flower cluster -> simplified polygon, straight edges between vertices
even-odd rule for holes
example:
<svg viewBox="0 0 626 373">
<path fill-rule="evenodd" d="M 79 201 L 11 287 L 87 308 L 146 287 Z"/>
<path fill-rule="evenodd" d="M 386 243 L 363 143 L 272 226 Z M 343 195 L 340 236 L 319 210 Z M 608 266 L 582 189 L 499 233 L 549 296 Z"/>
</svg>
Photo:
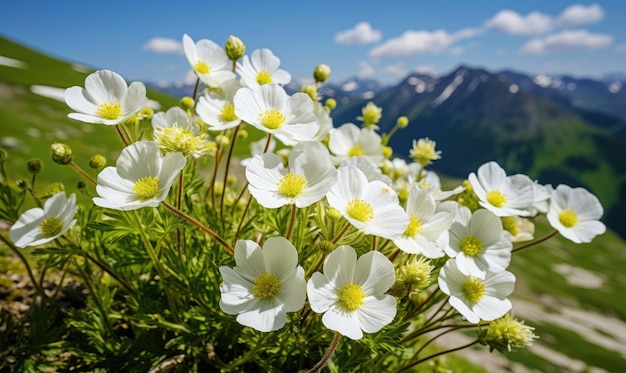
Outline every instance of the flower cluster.
<svg viewBox="0 0 626 373">
<path fill-rule="evenodd" d="M 225 49 L 208 39 L 195 42 L 186 34 L 182 39 L 186 57 L 201 86 L 188 103 L 150 116 L 141 113 L 148 99 L 143 83 L 128 84 L 114 72 L 103 70 L 88 76 L 84 87 L 67 88 L 65 98 L 74 120 L 115 126 L 125 146 L 114 165 L 103 168 L 97 175 L 92 207 L 103 212 L 91 226 L 109 226 L 117 219 L 133 220 L 137 242 L 144 246 L 167 300 L 174 305 L 181 298 L 205 308 L 205 320 L 219 314 L 223 323 L 214 333 L 255 331 L 279 333 L 286 328 L 299 331 L 299 344 L 317 346 L 332 330 L 338 337 L 324 356 L 305 357 L 325 365 L 338 347 L 339 334 L 355 341 L 384 330 L 391 331 L 397 343 L 416 343 L 422 330 L 447 324 L 448 320 L 470 327 L 490 326 L 479 341 L 504 351 L 532 344 L 532 329 L 509 317 L 516 277 L 508 270 L 517 242 L 533 240 L 535 220 L 543 213 L 554 230 L 575 243 L 589 242 L 606 229 L 600 221 L 604 210 L 595 196 L 580 187 L 542 185 L 523 174 L 510 175 L 493 160 L 469 174 L 465 184 L 452 190 L 443 190 L 438 174 L 426 168 L 442 156 L 429 138 L 415 140 L 411 153 L 394 156 L 388 142 L 393 133 L 408 126 L 408 118 L 400 117 L 391 132 L 380 134 L 382 110 L 370 101 L 360 115 L 361 126 L 352 123 L 334 124 L 329 114 L 335 103 L 323 104 L 317 96 L 317 86 L 327 79 L 331 69 L 324 64 L 315 69 L 313 88 L 290 94 L 284 88 L 292 76 L 280 67 L 280 59 L 268 49 L 257 49 L 248 58 L 242 41 L 233 37 Z M 67 233 L 75 223 L 76 199 L 58 192 L 41 207 L 24 212 L 11 228 L 10 239 L 19 247 L 43 245 Z M 196 290 L 218 284 L 219 296 L 185 292 L 185 285 Z M 213 337 L 202 337 L 221 352 L 236 347 Z M 281 346 L 256 346 L 241 355 L 269 353 Z M 253 150 L 248 155 L 235 152 L 235 142 L 247 141 Z M 427 323 L 419 315 L 449 306 L 445 313 L 435 312 Z M 316 354 L 316 350 L 288 349 L 293 354 Z M 154 209 L 154 214 L 125 213 L 141 209 Z M 238 174 L 233 157 L 245 159 Z M 167 227 L 167 214 L 178 217 Z M 99 267 L 115 274 L 115 268 L 103 265 Z M 404 368 L 424 359 L 407 361 Z M 108 243 L 129 242 L 116 238 Z M 169 312 L 183 312 L 174 306 Z M 112 276 L 121 281 L 123 273 Z M 181 318 L 175 314 L 170 324 Z"/>
</svg>

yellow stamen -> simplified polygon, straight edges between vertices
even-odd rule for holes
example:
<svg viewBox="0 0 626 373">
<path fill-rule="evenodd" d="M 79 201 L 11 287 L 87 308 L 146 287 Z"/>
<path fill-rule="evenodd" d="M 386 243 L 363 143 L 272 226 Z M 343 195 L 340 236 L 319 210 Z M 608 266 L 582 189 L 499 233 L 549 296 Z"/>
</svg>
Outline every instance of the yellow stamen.
<svg viewBox="0 0 626 373">
<path fill-rule="evenodd" d="M 306 179 L 299 174 L 288 173 L 280 178 L 278 182 L 278 192 L 285 197 L 290 198 L 294 198 L 300 195 L 307 185 Z"/>
<path fill-rule="evenodd" d="M 505 196 L 501 192 L 497 190 L 493 190 L 493 191 L 488 192 L 486 198 L 487 202 L 494 206 L 499 208 L 505 205 L 507 201 Z"/>
<path fill-rule="evenodd" d="M 194 66 L 195 71 L 196 71 L 201 74 L 206 74 L 210 73 L 210 68 L 206 63 L 202 61 L 198 61 Z"/>
<path fill-rule="evenodd" d="M 43 220 L 39 225 L 42 235 L 46 238 L 54 237 L 62 231 L 63 225 L 62 221 L 56 216 L 52 216 Z"/>
<path fill-rule="evenodd" d="M 348 151 L 348 155 L 351 157 L 362 156 L 364 155 L 363 149 L 358 145 L 357 144 Z"/>
<path fill-rule="evenodd" d="M 275 296 L 279 292 L 280 288 L 280 281 L 278 277 L 269 273 L 263 272 L 255 281 L 252 290 L 253 294 L 258 298 L 262 299 L 271 298 Z"/>
<path fill-rule="evenodd" d="M 421 226 L 421 222 L 414 214 L 410 214 L 409 218 L 410 218 L 409 224 L 405 230 L 404 235 L 410 237 L 414 237 L 420 232 L 422 228 Z"/>
<path fill-rule="evenodd" d="M 370 204 L 364 200 L 356 199 L 348 202 L 346 213 L 352 218 L 361 222 L 368 222 L 374 218 L 374 211 Z"/>
<path fill-rule="evenodd" d="M 273 80 L 271 75 L 269 72 L 265 71 L 260 71 L 257 75 L 256 80 L 259 85 L 263 85 L 272 83 Z"/>
<path fill-rule="evenodd" d="M 261 114 L 260 113 L 261 124 L 269 129 L 277 129 L 281 128 L 284 123 L 285 123 L 286 119 L 282 112 L 274 109 L 270 109 Z"/>
<path fill-rule="evenodd" d="M 121 105 L 118 103 L 105 103 L 98 106 L 97 111 L 96 111 L 99 116 L 106 119 L 118 119 L 121 113 Z"/>
<path fill-rule="evenodd" d="M 481 240 L 474 236 L 471 235 L 464 237 L 461 241 L 460 245 L 461 251 L 466 255 L 464 256 L 473 257 L 482 253 L 483 251 L 483 244 Z"/>
<path fill-rule="evenodd" d="M 470 277 L 463 283 L 461 287 L 461 291 L 465 299 L 472 303 L 476 303 L 481 300 L 484 296 L 486 292 L 485 286 L 483 282 L 478 278 Z"/>
<path fill-rule="evenodd" d="M 230 122 L 238 119 L 238 118 L 235 114 L 234 105 L 229 103 L 227 105 L 226 103 L 220 114 L 220 119 L 225 122 Z"/>
<path fill-rule="evenodd" d="M 148 199 L 152 198 L 156 196 L 159 190 L 159 181 L 158 177 L 152 176 L 147 176 L 137 180 L 133 188 L 134 193 L 135 193 L 142 199 Z"/>
<path fill-rule="evenodd" d="M 344 311 L 351 312 L 356 310 L 363 305 L 365 296 L 365 294 L 361 286 L 354 284 L 347 284 L 339 291 L 339 295 L 338 304 Z"/>
<path fill-rule="evenodd" d="M 573 227 L 577 224 L 578 220 L 577 214 L 573 210 L 567 209 L 561 212 L 558 217 L 560 223 L 564 226 L 568 228 L 572 228 Z"/>
</svg>

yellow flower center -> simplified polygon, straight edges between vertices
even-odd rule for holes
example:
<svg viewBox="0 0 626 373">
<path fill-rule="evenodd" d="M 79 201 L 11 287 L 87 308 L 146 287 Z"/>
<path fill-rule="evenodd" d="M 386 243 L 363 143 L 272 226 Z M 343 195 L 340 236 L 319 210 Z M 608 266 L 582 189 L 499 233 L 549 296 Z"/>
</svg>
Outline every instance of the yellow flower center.
<svg viewBox="0 0 626 373">
<path fill-rule="evenodd" d="M 279 292 L 280 288 L 280 281 L 278 277 L 269 273 L 264 272 L 256 279 L 253 286 L 252 291 L 255 297 L 262 299 L 271 298 L 275 296 Z"/>
<path fill-rule="evenodd" d="M 135 193 L 142 199 L 149 199 L 154 197 L 157 195 L 159 188 L 159 181 L 158 177 L 152 176 L 147 176 L 137 180 L 133 188 L 134 193 Z"/>
<path fill-rule="evenodd" d="M 560 223 L 564 226 L 568 228 L 574 227 L 577 224 L 578 220 L 577 213 L 569 209 L 566 209 L 561 212 L 558 217 Z"/>
<path fill-rule="evenodd" d="M 367 201 L 359 199 L 355 199 L 348 202 L 346 213 L 352 218 L 361 222 L 368 222 L 374 218 L 374 211 L 371 205 Z"/>
<path fill-rule="evenodd" d="M 263 85 L 272 83 L 273 80 L 271 75 L 269 72 L 265 71 L 260 71 L 257 75 L 256 80 L 259 85 Z"/>
<path fill-rule="evenodd" d="M 507 201 L 505 196 L 499 191 L 498 190 L 494 190 L 489 192 L 488 191 L 486 198 L 487 202 L 494 206 L 499 208 L 505 205 Z"/>
<path fill-rule="evenodd" d="M 348 155 L 352 157 L 363 156 L 364 154 L 363 149 L 358 145 L 357 144 L 348 151 Z"/>
<path fill-rule="evenodd" d="M 476 303 L 481 300 L 484 296 L 486 291 L 485 290 L 485 286 L 483 282 L 478 278 L 470 277 L 463 283 L 461 287 L 461 291 L 465 299 L 472 303 Z"/>
<path fill-rule="evenodd" d="M 55 216 L 44 219 L 39 225 L 42 235 L 46 238 L 50 238 L 55 236 L 60 233 L 63 227 L 62 221 L 58 217 Z"/>
<path fill-rule="evenodd" d="M 415 237 L 421 230 L 422 229 L 421 222 L 414 214 L 410 214 L 409 218 L 410 218 L 409 224 L 405 230 L 404 235 L 410 237 Z"/>
<path fill-rule="evenodd" d="M 227 103 L 223 108 L 220 114 L 220 119 L 225 122 L 230 122 L 238 119 L 238 118 L 235 114 L 235 109 L 233 104 Z"/>
<path fill-rule="evenodd" d="M 481 240 L 474 236 L 469 235 L 469 236 L 464 237 L 461 241 L 460 245 L 461 251 L 466 255 L 464 256 L 473 257 L 482 253 L 483 249 L 483 244 Z"/>
<path fill-rule="evenodd" d="M 201 74 L 206 74 L 210 73 L 210 68 L 206 63 L 202 61 L 198 61 L 194 66 L 195 71 L 196 71 Z"/>
<path fill-rule="evenodd" d="M 520 223 L 517 217 L 513 216 L 509 216 L 511 217 L 502 217 L 503 228 L 507 231 L 514 237 L 518 235 L 520 231 Z"/>
<path fill-rule="evenodd" d="M 154 132 L 154 139 L 162 150 L 167 153 L 172 152 L 181 152 L 185 156 L 187 156 L 202 148 L 204 144 L 202 138 L 194 135 L 192 131 L 176 126 L 159 129 Z"/>
<path fill-rule="evenodd" d="M 118 119 L 121 113 L 121 105 L 118 103 L 105 103 L 98 106 L 97 111 L 96 111 L 99 116 L 106 119 Z"/>
<path fill-rule="evenodd" d="M 365 296 L 365 294 L 361 286 L 354 284 L 346 284 L 339 292 L 338 306 L 344 310 L 344 311 L 351 312 L 356 310 L 363 305 Z"/>
<path fill-rule="evenodd" d="M 260 115 L 261 122 L 264 127 L 271 129 L 279 129 L 285 123 L 286 119 L 282 112 L 274 109 L 270 109 L 261 114 Z"/>
<path fill-rule="evenodd" d="M 307 185 L 306 179 L 299 174 L 289 173 L 280 178 L 278 182 L 278 192 L 285 197 L 290 198 L 294 198 L 300 195 Z"/>
</svg>

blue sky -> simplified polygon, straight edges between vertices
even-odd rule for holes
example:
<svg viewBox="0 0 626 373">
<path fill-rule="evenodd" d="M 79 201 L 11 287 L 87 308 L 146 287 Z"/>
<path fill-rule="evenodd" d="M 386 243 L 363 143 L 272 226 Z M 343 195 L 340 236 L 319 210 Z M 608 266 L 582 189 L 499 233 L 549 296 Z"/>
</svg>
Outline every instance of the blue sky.
<svg viewBox="0 0 626 373">
<path fill-rule="evenodd" d="M 416 71 L 444 74 L 461 64 L 496 71 L 507 68 L 533 74 L 567 74 L 596 77 L 609 72 L 626 72 L 626 0 L 587 2 L 551 0 L 511 1 L 324 1 L 307 2 L 295 1 L 116 1 L 95 2 L 59 1 L 27 1 L 5 0 L 0 7 L 0 34 L 55 56 L 92 67 L 116 71 L 128 80 L 151 81 L 184 81 L 190 69 L 179 45 L 185 32 L 195 40 L 210 39 L 223 46 L 229 35 L 236 35 L 246 43 L 248 54 L 259 48 L 270 48 L 281 60 L 281 67 L 291 73 L 294 80 L 310 80 L 313 68 L 320 63 L 328 64 L 332 70 L 331 81 L 339 82 L 354 76 L 374 78 L 386 83 L 396 82 L 407 74 Z"/>
</svg>

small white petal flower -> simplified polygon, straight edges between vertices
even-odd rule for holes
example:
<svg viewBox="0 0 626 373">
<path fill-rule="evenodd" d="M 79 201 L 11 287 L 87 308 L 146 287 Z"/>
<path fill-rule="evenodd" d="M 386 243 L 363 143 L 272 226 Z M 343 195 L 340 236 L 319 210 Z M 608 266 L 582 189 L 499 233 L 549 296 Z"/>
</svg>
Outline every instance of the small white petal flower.
<svg viewBox="0 0 626 373">
<path fill-rule="evenodd" d="M 482 277 L 488 272 L 503 272 L 510 264 L 512 249 L 512 243 L 508 232 L 504 231 L 501 219 L 488 210 L 481 209 L 474 212 L 466 223 L 457 222 L 453 223 L 449 230 L 450 238 L 449 245 L 446 249 L 446 253 L 451 257 L 456 259 L 456 263 L 459 269 L 465 273 L 477 277 Z"/>
<path fill-rule="evenodd" d="M 207 153 L 211 150 L 207 145 L 207 139 L 205 135 L 199 133 L 199 126 L 192 122 L 191 118 L 181 107 L 172 107 L 166 112 L 161 112 L 155 113 L 152 119 L 153 133 L 154 139 L 162 150 L 166 153 L 175 152 L 179 152 L 186 156 L 192 155 L 195 159 Z"/>
<path fill-rule="evenodd" d="M 193 70 L 201 81 L 210 87 L 216 87 L 228 80 L 236 78 L 235 74 L 232 71 L 232 64 L 222 47 L 210 40 L 206 39 L 202 39 L 195 43 L 186 33 L 183 37 L 183 48 L 188 61 Z"/>
<path fill-rule="evenodd" d="M 437 204 L 432 194 L 416 185 L 414 185 L 409 192 L 409 195 L 406 206 L 406 210 L 410 220 L 401 237 L 393 241 L 400 249 L 408 253 L 415 254 L 421 254 L 428 258 L 438 258 L 444 256 L 444 249 L 448 244 L 448 230 L 453 222 L 455 216 L 453 211 L 437 211 Z"/>
<path fill-rule="evenodd" d="M 556 189 L 554 190 L 550 199 L 550 207 L 547 216 L 549 222 L 561 235 L 575 243 L 587 243 L 592 241 L 594 237 L 605 232 L 606 228 L 604 224 L 598 220 L 603 216 L 603 208 L 596 196 L 592 194 L 584 188 L 572 188 L 566 185 L 558 185 Z"/>
<path fill-rule="evenodd" d="M 73 219 L 77 210 L 76 197 L 73 193 L 67 199 L 65 192 L 59 192 L 50 197 L 44 204 L 43 208 L 33 208 L 24 212 L 10 229 L 9 236 L 16 246 L 21 248 L 29 246 L 37 246 L 51 241 L 64 234 L 76 223 L 76 219 Z"/>
<path fill-rule="evenodd" d="M 199 117 L 208 125 L 210 130 L 217 131 L 221 131 L 226 129 L 235 127 L 240 124 L 241 120 L 236 116 L 233 100 L 234 96 L 241 85 L 237 79 L 232 79 L 223 83 L 218 91 L 212 90 L 208 90 L 204 95 L 200 97 L 196 107 L 196 111 Z"/>
<path fill-rule="evenodd" d="M 454 308 L 471 323 L 478 323 L 482 320 L 487 321 L 494 320 L 506 314 L 512 307 L 512 303 L 506 298 L 513 292 L 515 281 L 515 276 L 507 271 L 496 273 L 488 272 L 484 278 L 475 277 L 462 272 L 458 267 L 455 259 L 449 259 L 441 270 L 438 279 L 439 288 L 446 294 L 450 296 L 449 303 Z"/>
<path fill-rule="evenodd" d="M 252 240 L 241 240 L 236 243 L 235 250 L 235 258 L 236 266 L 232 268 L 223 265 L 219 268 L 223 281 L 220 287 L 221 297 L 219 304 L 223 312 L 232 315 L 237 315 L 237 321 L 241 324 L 263 332 L 268 332 L 282 328 L 286 322 L 286 313 L 298 311 L 303 307 L 306 297 L 306 282 L 304 276 L 304 269 L 298 265 L 298 255 L 296 249 L 289 241 L 282 237 L 267 238 L 262 248 Z"/>
<path fill-rule="evenodd" d="M 381 181 L 387 185 L 392 186 L 392 181 L 390 177 L 382 173 L 381 169 L 372 161 L 365 157 L 350 157 L 341 162 L 341 166 L 354 166 L 358 168 L 366 177 L 369 182 L 376 180 Z"/>
<path fill-rule="evenodd" d="M 244 56 L 241 64 L 237 63 L 237 71 L 240 75 L 242 84 L 247 87 L 252 88 L 267 84 L 276 84 L 283 85 L 288 84 L 291 80 L 291 75 L 286 71 L 278 68 L 280 64 L 280 59 L 272 53 L 271 49 L 264 48 L 253 51 L 251 58 Z"/>
<path fill-rule="evenodd" d="M 67 105 L 76 112 L 70 113 L 67 117 L 88 123 L 95 123 L 109 125 L 116 125 L 125 121 L 137 113 L 147 104 L 146 89 L 143 83 L 133 82 L 129 87 L 121 76 L 109 70 L 101 70 L 89 75 L 85 81 L 85 88 L 74 86 L 65 90 L 65 100 Z"/>
<path fill-rule="evenodd" d="M 263 154 L 267 143 L 267 139 L 268 138 L 264 137 L 257 141 L 251 142 L 249 146 L 250 148 L 250 155 L 253 157 L 243 159 L 240 163 L 242 167 L 246 167 L 253 158 L 254 156 L 258 155 Z M 272 136 L 268 148 L 265 152 L 270 153 L 274 152 L 276 146 L 276 142 Z"/>
<path fill-rule="evenodd" d="M 329 149 L 336 164 L 340 164 L 344 160 L 349 157 L 365 157 L 377 164 L 383 160 L 384 156 L 383 157 L 382 139 L 374 130 L 366 128 L 360 128 L 352 123 L 345 123 L 339 127 L 331 130 L 329 133 Z"/>
<path fill-rule="evenodd" d="M 330 253 L 324 262 L 323 273 L 317 272 L 313 274 L 307 285 L 307 292 L 311 308 L 314 312 L 323 313 L 322 321 L 326 327 L 354 340 L 362 338 L 363 332 L 370 333 L 378 332 L 386 325 L 392 322 L 396 314 L 396 301 L 391 295 L 383 294 L 395 283 L 395 274 L 392 263 L 382 254 L 376 251 L 371 251 L 358 258 L 353 248 L 349 246 L 340 246 Z"/>
<path fill-rule="evenodd" d="M 409 223 L 409 216 L 399 204 L 398 196 L 389 186 L 378 180 L 368 182 L 366 176 L 357 168 L 353 166 L 345 166 L 338 169 L 337 182 L 327 194 L 327 199 L 330 205 L 339 211 L 344 218 L 355 227 L 366 234 L 370 234 L 393 240 L 400 237 Z"/>
<path fill-rule="evenodd" d="M 505 170 L 500 167 L 496 162 L 491 161 L 480 166 L 478 170 L 478 176 L 472 172 L 468 178 L 476 195 L 478 196 L 480 205 L 491 211 L 498 216 L 527 216 L 531 214 L 527 209 L 534 203 L 534 184 L 528 176 L 519 174 L 510 176 L 507 176 Z"/>
<path fill-rule="evenodd" d="M 288 95 L 283 88 L 275 84 L 268 84 L 253 88 L 240 88 L 234 96 L 235 114 L 242 120 L 267 133 L 275 135 L 281 141 L 307 141 L 314 137 L 319 130 L 319 126 L 315 115 L 313 102 L 309 96 L 303 93 L 296 93 L 292 96 Z"/>
<path fill-rule="evenodd" d="M 246 167 L 246 177 L 249 183 L 249 191 L 262 206 L 269 208 L 275 208 L 288 204 L 294 204 L 299 208 L 308 206 L 322 199 L 335 183 L 337 171 L 330 161 L 328 150 L 319 142 L 308 141 L 299 143 L 290 151 L 288 164 L 285 168 L 280 157 L 272 153 L 265 153 L 254 157 Z"/>
<path fill-rule="evenodd" d="M 169 153 L 163 157 L 156 142 L 150 141 L 141 141 L 132 144 L 123 149 L 118 159 L 115 167 L 107 167 L 98 174 L 96 190 L 99 196 L 92 198 L 95 204 L 102 207 L 120 210 L 131 210 L 143 207 L 155 207 L 166 198 L 173 182 L 186 163 L 185 157 L 180 153 Z"/>
</svg>

